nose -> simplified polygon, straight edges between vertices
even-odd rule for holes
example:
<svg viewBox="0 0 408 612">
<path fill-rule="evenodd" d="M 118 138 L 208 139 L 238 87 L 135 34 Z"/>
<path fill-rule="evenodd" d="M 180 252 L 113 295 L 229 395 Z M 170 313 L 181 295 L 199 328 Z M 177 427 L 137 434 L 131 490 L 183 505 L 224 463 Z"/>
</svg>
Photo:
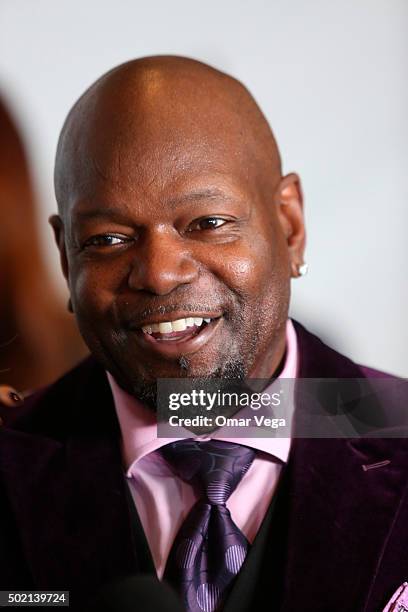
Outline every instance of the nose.
<svg viewBox="0 0 408 612">
<path fill-rule="evenodd" d="M 199 275 L 199 266 L 192 256 L 190 251 L 178 233 L 169 231 L 157 231 L 145 237 L 140 245 L 137 256 L 133 259 L 128 281 L 129 287 L 134 290 L 144 290 L 157 295 L 165 295 L 182 285 L 192 283 Z"/>
</svg>

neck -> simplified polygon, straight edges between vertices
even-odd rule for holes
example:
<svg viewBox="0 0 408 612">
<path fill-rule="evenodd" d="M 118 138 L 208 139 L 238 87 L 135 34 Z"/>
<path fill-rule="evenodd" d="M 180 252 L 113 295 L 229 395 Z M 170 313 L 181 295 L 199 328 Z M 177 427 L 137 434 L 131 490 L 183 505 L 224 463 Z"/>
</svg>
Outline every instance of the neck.
<svg viewBox="0 0 408 612">
<path fill-rule="evenodd" d="M 272 343 L 268 350 L 258 357 L 257 364 L 251 371 L 248 378 L 252 378 L 268 380 L 278 377 L 282 370 L 285 362 L 286 352 L 286 322 L 276 338 Z"/>
</svg>

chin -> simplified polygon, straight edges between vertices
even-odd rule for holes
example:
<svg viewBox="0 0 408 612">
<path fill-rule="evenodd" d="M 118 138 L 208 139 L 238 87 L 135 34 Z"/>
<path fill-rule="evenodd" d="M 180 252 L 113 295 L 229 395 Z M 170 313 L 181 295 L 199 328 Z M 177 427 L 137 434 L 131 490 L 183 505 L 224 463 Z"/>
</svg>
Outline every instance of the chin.
<svg viewBox="0 0 408 612">
<path fill-rule="evenodd" d="M 118 377 L 113 374 L 120 386 L 132 395 L 141 401 L 149 408 L 156 412 L 157 400 L 157 379 L 162 378 L 186 378 L 210 380 L 219 378 L 225 380 L 242 380 L 246 378 L 247 374 L 247 369 L 242 361 L 238 359 L 231 359 L 221 366 L 203 368 L 202 365 L 194 367 L 187 357 L 181 356 L 173 366 L 169 368 L 167 363 L 166 368 L 158 370 L 152 367 L 149 373 L 136 373 L 132 372 L 127 375 Z"/>
</svg>

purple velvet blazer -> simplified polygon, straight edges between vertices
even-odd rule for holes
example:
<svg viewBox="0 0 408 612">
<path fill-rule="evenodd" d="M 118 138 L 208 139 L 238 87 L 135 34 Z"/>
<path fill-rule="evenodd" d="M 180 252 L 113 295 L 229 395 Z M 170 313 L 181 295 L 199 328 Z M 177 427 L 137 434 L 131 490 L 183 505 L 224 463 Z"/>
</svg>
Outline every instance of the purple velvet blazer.
<svg viewBox="0 0 408 612">
<path fill-rule="evenodd" d="M 71 609 L 86 609 L 86 600 L 108 582 L 128 574 L 155 573 L 151 555 L 124 478 L 120 452 L 120 431 L 109 386 L 104 371 L 91 356 L 54 384 L 33 395 L 22 408 L 0 410 L 5 423 L 0 429 L 0 590 L 71 590 Z M 397 587 L 408 579 L 408 446 L 405 428 L 394 429 L 394 437 L 373 437 L 366 433 L 354 438 L 341 437 L 336 420 L 328 418 L 324 439 L 294 439 L 275 497 L 225 606 L 225 612 L 273 611 L 354 612 L 378 612 L 383 609 Z M 301 369 L 300 378 L 373 378 L 387 375 L 355 364 L 327 346 L 298 323 L 294 322 L 298 338 Z M 296 422 L 307 426 L 314 398 L 297 397 Z M 406 395 L 397 401 L 408 411 Z M 383 464 L 375 469 L 362 468 L 377 463 Z"/>
</svg>

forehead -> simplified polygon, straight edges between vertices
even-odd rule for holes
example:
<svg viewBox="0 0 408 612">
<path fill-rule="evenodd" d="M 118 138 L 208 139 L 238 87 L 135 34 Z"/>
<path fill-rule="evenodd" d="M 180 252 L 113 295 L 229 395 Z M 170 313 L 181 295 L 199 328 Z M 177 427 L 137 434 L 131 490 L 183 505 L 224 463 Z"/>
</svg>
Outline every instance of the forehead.
<svg viewBox="0 0 408 612">
<path fill-rule="evenodd" d="M 251 144 L 236 130 L 217 129 L 205 122 L 193 122 L 190 118 L 185 121 L 171 122 L 165 118 L 141 121 L 137 118 L 125 116 L 110 123 L 108 129 L 99 129 L 98 121 L 93 129 L 82 135 L 71 163 L 69 198 L 71 202 L 98 197 L 103 194 L 113 197 L 153 197 L 171 199 L 197 192 L 212 197 L 254 195 L 260 186 L 259 166 L 255 155 L 251 155 Z"/>
<path fill-rule="evenodd" d="M 257 112 L 254 121 L 254 103 L 242 97 L 242 91 L 231 91 L 216 79 L 206 81 L 195 76 L 169 78 L 147 71 L 140 75 L 127 75 L 115 77 L 80 100 L 71 115 L 57 158 L 57 192 L 63 193 L 64 205 L 105 193 L 157 197 L 170 192 L 214 186 L 223 189 L 226 181 L 236 189 L 251 194 L 270 193 L 276 172 L 276 151 L 269 127 Z"/>
</svg>

